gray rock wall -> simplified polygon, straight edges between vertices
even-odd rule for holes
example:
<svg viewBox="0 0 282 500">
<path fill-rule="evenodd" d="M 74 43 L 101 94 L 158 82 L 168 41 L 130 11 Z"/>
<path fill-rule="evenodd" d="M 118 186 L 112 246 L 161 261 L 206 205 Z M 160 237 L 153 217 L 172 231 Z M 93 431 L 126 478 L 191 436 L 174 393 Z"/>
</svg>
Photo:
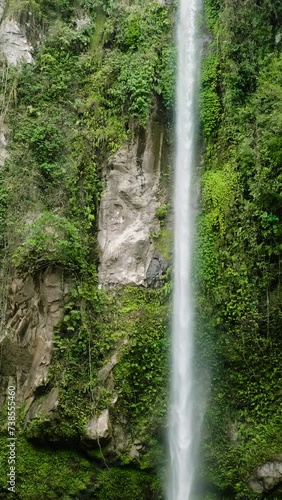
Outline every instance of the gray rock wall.
<svg viewBox="0 0 282 500">
<path fill-rule="evenodd" d="M 146 276 L 155 252 L 152 234 L 158 233 L 160 229 L 159 221 L 156 217 L 156 211 L 159 205 L 159 186 L 163 145 L 163 131 L 152 121 L 144 137 L 140 134 L 136 142 L 120 150 L 112 157 L 105 174 L 106 186 L 101 200 L 99 216 L 99 228 L 98 239 L 101 251 L 99 274 L 99 280 L 102 285 L 125 285 L 129 284 L 142 285 L 146 284 Z"/>
<path fill-rule="evenodd" d="M 1 340 L 2 357 L 0 364 L 0 370 L 2 378 L 0 397 L 4 402 L 6 389 L 9 383 L 17 386 L 17 395 L 18 401 L 25 402 L 28 406 L 33 402 L 36 389 L 46 381 L 48 371 L 51 360 L 52 352 L 53 329 L 63 317 L 64 300 L 69 289 L 69 282 L 64 279 L 63 271 L 50 267 L 35 277 L 28 276 L 24 279 L 15 276 L 9 288 L 7 312 L 8 311 L 7 325 Z"/>
<path fill-rule="evenodd" d="M 5 57 L 7 61 L 8 65 L 16 65 L 21 62 L 25 62 L 30 63 L 33 61 L 32 56 L 32 46 L 28 42 L 23 31 L 19 25 L 16 20 L 11 17 L 5 17 L 5 9 L 7 2 L 6 0 L 0 0 L 0 51 Z"/>
</svg>

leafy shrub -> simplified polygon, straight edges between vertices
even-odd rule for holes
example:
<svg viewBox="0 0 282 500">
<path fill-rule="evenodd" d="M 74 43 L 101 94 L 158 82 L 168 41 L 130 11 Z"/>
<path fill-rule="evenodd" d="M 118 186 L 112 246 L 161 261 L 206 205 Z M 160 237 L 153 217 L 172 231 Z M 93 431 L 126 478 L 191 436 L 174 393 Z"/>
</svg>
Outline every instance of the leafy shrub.
<svg viewBox="0 0 282 500">
<path fill-rule="evenodd" d="M 47 266 L 51 262 L 72 269 L 79 269 L 83 264 L 85 258 L 85 254 L 83 250 L 80 234 L 78 229 L 74 223 L 67 219 L 56 215 L 49 212 L 45 212 L 32 223 L 27 223 L 21 233 L 21 237 L 23 238 L 23 242 L 13 254 L 13 262 L 16 267 L 23 269 L 28 269 L 34 272 L 38 268 Z"/>
</svg>

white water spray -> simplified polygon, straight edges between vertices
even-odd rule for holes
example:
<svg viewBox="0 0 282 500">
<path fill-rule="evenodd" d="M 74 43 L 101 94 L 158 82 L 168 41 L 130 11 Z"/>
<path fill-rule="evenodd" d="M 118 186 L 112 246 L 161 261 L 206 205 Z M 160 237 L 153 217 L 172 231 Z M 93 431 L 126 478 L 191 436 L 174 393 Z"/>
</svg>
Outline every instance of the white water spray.
<svg viewBox="0 0 282 500">
<path fill-rule="evenodd" d="M 195 444 L 197 436 L 198 423 L 194 421 L 193 358 L 193 298 L 192 275 L 193 240 L 194 215 L 193 200 L 193 176 L 196 158 L 197 104 L 201 50 L 197 26 L 201 0 L 180 0 L 177 36 L 178 52 L 176 139 L 175 183 L 174 198 L 174 286 L 172 336 L 172 361 L 171 410 L 169 428 L 169 440 L 171 467 L 168 491 L 168 500 L 190 500 L 191 498 L 196 457 L 195 452 Z"/>
</svg>

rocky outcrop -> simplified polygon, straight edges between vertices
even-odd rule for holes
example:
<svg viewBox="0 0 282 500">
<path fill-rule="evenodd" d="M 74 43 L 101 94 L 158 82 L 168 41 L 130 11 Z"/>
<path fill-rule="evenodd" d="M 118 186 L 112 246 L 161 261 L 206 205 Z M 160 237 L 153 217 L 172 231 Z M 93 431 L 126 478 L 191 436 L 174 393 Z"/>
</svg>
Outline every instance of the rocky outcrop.
<svg viewBox="0 0 282 500">
<path fill-rule="evenodd" d="M 0 25 L 0 50 L 5 57 L 7 61 L 8 65 L 16 65 L 21 62 L 25 62 L 30 63 L 33 61 L 32 55 L 32 46 L 28 42 L 21 28 L 15 19 L 9 17 L 5 17 L 4 14 L 6 4 L 6 0 L 0 0 L 0 16 L 1 20 Z"/>
<path fill-rule="evenodd" d="M 155 247 L 155 242 L 162 229 L 156 212 L 166 201 L 167 185 L 162 185 L 162 174 L 168 163 L 163 122 L 155 114 L 146 131 L 140 130 L 133 142 L 120 150 L 111 158 L 104 171 L 105 189 L 100 203 L 98 237 L 100 248 L 99 282 L 102 286 L 109 287 L 131 285 L 158 287 L 163 284 L 163 275 L 168 265 L 165 259 Z M 120 456 L 126 453 L 131 460 L 137 460 L 143 449 L 142 443 L 138 440 L 132 442 L 132 437 L 128 433 L 128 421 L 119 413 L 117 418 L 115 407 L 119 397 L 114 394 L 114 368 L 119 361 L 122 348 L 129 343 L 125 340 L 98 374 L 100 386 L 112 392 L 113 398 L 108 408 L 88 422 L 85 434 L 86 442 L 95 443 L 101 439 L 105 441 L 102 449 L 106 456 Z"/>
<path fill-rule="evenodd" d="M 144 447 L 141 441 L 139 440 L 135 440 L 131 447 L 130 452 L 129 450 L 129 455 L 132 460 L 137 459 L 139 458 L 140 454 Z"/>
<path fill-rule="evenodd" d="M 110 438 L 112 433 L 111 425 L 109 415 L 109 410 L 105 409 L 98 417 L 93 417 L 89 422 L 87 426 L 86 432 L 86 436 L 89 440 L 98 441 Z"/>
<path fill-rule="evenodd" d="M 120 344 L 117 350 L 112 355 L 107 363 L 99 370 L 98 374 L 99 386 L 102 390 L 106 389 L 112 397 L 108 408 L 106 408 L 99 414 L 92 417 L 86 425 L 85 433 L 83 437 L 88 441 L 93 442 L 98 442 L 103 439 L 108 441 L 107 452 L 118 454 L 126 449 L 128 438 L 124 430 L 124 426 L 115 421 L 112 425 L 111 418 L 111 411 L 115 406 L 118 400 L 118 396 L 114 391 L 114 381 L 113 370 L 119 361 L 122 354 L 122 350 L 128 345 L 128 341 L 124 340 Z M 99 395 L 97 395 L 96 403 L 99 401 Z M 126 420 L 123 424 L 127 424 Z"/>
<path fill-rule="evenodd" d="M 164 259 L 162 255 L 156 252 L 153 256 L 146 273 L 146 281 L 147 285 L 151 287 L 156 288 L 161 286 L 163 282 L 163 276 L 166 270 L 167 270 L 168 264 L 166 260 Z"/>
<path fill-rule="evenodd" d="M 68 292 L 70 283 L 65 277 L 62 270 L 50 267 L 35 277 L 29 276 L 24 279 L 15 277 L 11 284 L 8 295 L 8 310 L 7 326 L 2 339 L 2 357 L 0 367 L 0 374 L 2 378 L 2 388 L 1 400 L 5 399 L 5 388 L 8 384 L 8 380 L 12 377 L 17 388 L 17 398 L 19 402 L 25 402 L 29 408 L 34 399 L 36 389 L 46 381 L 49 366 L 51 361 L 53 332 L 54 328 L 61 319 L 63 315 L 64 299 Z"/>
<path fill-rule="evenodd" d="M 151 235 L 159 231 L 159 222 L 156 217 L 156 210 L 159 206 L 158 197 L 159 185 L 163 148 L 163 131 L 160 125 L 152 121 L 146 133 L 140 132 L 137 141 L 127 147 L 118 151 L 111 159 L 106 172 L 106 188 L 101 200 L 99 216 L 99 232 L 98 236 L 101 252 L 99 272 L 99 280 L 102 285 L 124 285 L 129 284 L 142 285 L 146 284 L 146 277 L 155 252 L 153 241 Z"/>
<path fill-rule="evenodd" d="M 256 493 L 261 493 L 270 491 L 280 483 L 282 483 L 282 457 L 280 457 L 279 460 L 271 461 L 267 462 L 256 469 L 250 479 L 248 483 L 251 489 Z"/>
<path fill-rule="evenodd" d="M 59 401 L 59 388 L 55 386 L 52 390 L 43 397 L 39 399 L 34 399 L 27 412 L 25 416 L 25 425 L 32 421 L 33 418 L 38 417 L 42 419 L 49 420 L 56 416 L 56 411 L 58 407 Z"/>
</svg>

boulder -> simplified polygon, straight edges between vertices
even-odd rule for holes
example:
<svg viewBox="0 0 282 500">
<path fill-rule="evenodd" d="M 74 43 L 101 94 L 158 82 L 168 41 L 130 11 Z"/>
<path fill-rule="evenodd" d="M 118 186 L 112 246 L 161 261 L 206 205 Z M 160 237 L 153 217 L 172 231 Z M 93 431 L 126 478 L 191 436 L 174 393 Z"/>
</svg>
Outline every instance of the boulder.
<svg viewBox="0 0 282 500">
<path fill-rule="evenodd" d="M 147 285 L 151 287 L 156 288 L 161 286 L 163 281 L 163 276 L 166 270 L 167 270 L 168 264 L 165 260 L 159 253 L 155 253 L 152 258 L 147 271 L 146 276 L 146 281 Z"/>
<path fill-rule="evenodd" d="M 282 460 L 276 460 L 274 461 L 270 461 L 258 467 L 250 478 L 248 482 L 250 488 L 256 493 L 260 493 L 267 492 L 271 490 L 280 483 L 282 483 Z"/>
<path fill-rule="evenodd" d="M 112 430 L 111 425 L 109 414 L 109 410 L 105 409 L 98 417 L 94 417 L 89 421 L 87 425 L 85 434 L 86 438 L 92 441 L 97 441 L 106 439 L 110 438 L 112 434 Z"/>
</svg>

